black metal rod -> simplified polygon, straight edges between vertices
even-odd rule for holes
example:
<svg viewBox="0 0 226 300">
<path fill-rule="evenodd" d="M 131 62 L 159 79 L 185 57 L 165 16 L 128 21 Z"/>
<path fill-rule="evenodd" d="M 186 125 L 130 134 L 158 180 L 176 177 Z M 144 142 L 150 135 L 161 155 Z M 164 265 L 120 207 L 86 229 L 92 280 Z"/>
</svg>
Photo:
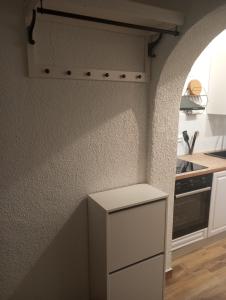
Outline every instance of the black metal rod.
<svg viewBox="0 0 226 300">
<path fill-rule="evenodd" d="M 170 30 L 153 27 L 146 26 L 133 24 L 116 21 L 105 19 L 94 17 L 87 16 L 73 13 L 66 12 L 38 7 L 37 12 L 41 14 L 45 14 L 68 18 L 77 19 L 92 22 L 100 23 L 110 25 L 135 29 L 140 30 L 167 34 L 176 36 L 180 35 L 177 29 L 173 30 Z"/>
</svg>

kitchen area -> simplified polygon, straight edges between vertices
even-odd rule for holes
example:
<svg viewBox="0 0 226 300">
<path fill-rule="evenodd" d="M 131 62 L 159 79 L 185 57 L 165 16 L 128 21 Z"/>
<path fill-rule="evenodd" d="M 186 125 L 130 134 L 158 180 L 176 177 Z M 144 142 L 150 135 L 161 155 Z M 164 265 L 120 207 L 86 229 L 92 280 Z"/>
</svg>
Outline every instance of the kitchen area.
<svg viewBox="0 0 226 300">
<path fill-rule="evenodd" d="M 177 143 L 177 153 L 175 177 L 174 204 L 172 210 L 173 222 L 172 226 L 168 223 L 172 231 L 171 249 L 172 261 L 171 269 L 167 268 L 166 281 L 165 300 L 226 299 L 225 281 L 226 275 L 226 257 L 225 253 L 226 245 L 226 100 L 225 77 L 226 55 L 226 30 L 217 35 L 194 62 L 185 82 L 181 99 L 179 117 Z"/>
<path fill-rule="evenodd" d="M 226 234 L 226 148 L 225 140 L 226 132 L 226 106 L 225 101 L 226 93 L 224 81 L 225 66 L 226 60 L 226 45 L 225 47 L 226 34 L 223 30 L 207 47 L 201 54 L 195 62 L 186 80 L 182 96 L 179 117 L 177 160 L 174 205 L 173 220 L 173 229 L 172 246 L 173 256 L 176 256 L 178 251 L 185 251 L 195 245 L 200 241 L 207 242 L 210 237 L 220 238 Z"/>
<path fill-rule="evenodd" d="M 173 236 L 173 241 L 172 246 L 174 250 L 209 237 L 222 232 L 226 231 L 226 206 L 225 202 L 226 186 L 226 161 L 225 159 L 226 151 L 221 151 L 208 154 L 202 153 L 196 153 L 192 155 L 187 155 L 183 156 L 178 159 L 175 189 L 174 215 Z"/>
</svg>

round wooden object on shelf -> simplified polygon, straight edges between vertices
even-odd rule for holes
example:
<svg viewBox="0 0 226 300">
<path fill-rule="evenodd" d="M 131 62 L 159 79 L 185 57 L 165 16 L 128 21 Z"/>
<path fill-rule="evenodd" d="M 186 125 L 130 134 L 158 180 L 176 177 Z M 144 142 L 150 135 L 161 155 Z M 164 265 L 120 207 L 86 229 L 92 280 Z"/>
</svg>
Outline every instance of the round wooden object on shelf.
<svg viewBox="0 0 226 300">
<path fill-rule="evenodd" d="M 199 80 L 191 80 L 188 85 L 188 90 L 190 95 L 192 95 L 196 96 L 200 95 L 202 90 L 202 86 Z"/>
</svg>

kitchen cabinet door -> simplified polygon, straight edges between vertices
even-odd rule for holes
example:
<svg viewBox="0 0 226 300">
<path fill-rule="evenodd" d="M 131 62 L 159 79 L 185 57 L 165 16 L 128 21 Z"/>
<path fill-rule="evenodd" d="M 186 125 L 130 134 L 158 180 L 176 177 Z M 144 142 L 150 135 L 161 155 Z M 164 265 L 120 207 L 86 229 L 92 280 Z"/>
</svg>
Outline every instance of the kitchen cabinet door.
<svg viewBox="0 0 226 300">
<path fill-rule="evenodd" d="M 134 265 L 114 273 L 109 276 L 109 300 L 163 300 L 164 266 L 164 255 L 159 255 L 150 259 Z"/>
<path fill-rule="evenodd" d="M 226 62 L 226 45 L 224 44 L 223 44 L 215 50 L 211 60 L 210 68 L 209 81 L 208 94 L 208 98 L 207 113 L 209 114 L 226 115 L 226 100 L 225 102 L 226 95 L 225 80 Z"/>
<path fill-rule="evenodd" d="M 108 218 L 107 245 L 107 252 L 108 268 L 111 273 L 116 270 L 135 263 L 142 260 L 164 252 L 165 230 L 165 214 L 166 202 L 165 200 L 139 206 L 109 214 Z"/>
<path fill-rule="evenodd" d="M 219 172 L 215 173 L 213 177 L 213 181 L 211 197 L 210 213 L 209 217 L 209 221 L 208 236 L 212 236 L 221 232 L 226 231 L 226 171 L 222 171 L 224 172 Z"/>
</svg>

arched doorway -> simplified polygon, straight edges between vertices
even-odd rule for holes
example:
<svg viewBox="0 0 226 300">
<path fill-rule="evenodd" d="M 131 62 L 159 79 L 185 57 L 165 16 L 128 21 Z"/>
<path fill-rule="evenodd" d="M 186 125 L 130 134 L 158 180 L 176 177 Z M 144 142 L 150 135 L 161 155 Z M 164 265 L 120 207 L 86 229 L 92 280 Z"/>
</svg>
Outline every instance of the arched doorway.
<svg viewBox="0 0 226 300">
<path fill-rule="evenodd" d="M 151 88 L 155 90 L 155 96 L 150 111 L 151 124 L 150 134 L 149 157 L 148 180 L 151 184 L 160 188 L 169 193 L 167 217 L 167 229 L 166 246 L 167 248 L 166 269 L 171 269 L 171 242 L 173 215 L 174 191 L 177 145 L 178 119 L 178 114 L 182 91 L 186 78 L 193 64 L 196 59 L 213 38 L 226 28 L 226 4 L 214 10 L 188 29 L 177 44 L 164 65 L 161 71 L 158 82 Z"/>
</svg>

